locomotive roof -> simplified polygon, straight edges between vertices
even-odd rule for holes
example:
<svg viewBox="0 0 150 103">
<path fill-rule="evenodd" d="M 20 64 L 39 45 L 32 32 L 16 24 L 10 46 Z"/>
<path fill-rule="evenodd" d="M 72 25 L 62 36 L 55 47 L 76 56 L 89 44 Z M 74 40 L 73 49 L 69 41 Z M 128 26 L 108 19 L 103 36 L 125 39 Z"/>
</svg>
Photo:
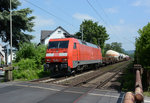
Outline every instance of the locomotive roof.
<svg viewBox="0 0 150 103">
<path fill-rule="evenodd" d="M 83 41 L 79 39 L 78 38 L 79 43 L 85 45 L 96 48 L 98 48 L 100 47 L 96 45 L 88 42 Z"/>
<path fill-rule="evenodd" d="M 67 40 L 71 39 L 74 39 L 78 40 L 80 44 L 86 45 L 94 48 L 98 48 L 100 47 L 96 45 L 91 43 L 87 42 L 84 41 L 73 37 L 68 37 L 70 38 L 63 38 L 51 39 L 52 40 L 56 40 L 60 39 L 58 40 L 67 39 L 65 40 L 69 39 Z"/>
</svg>

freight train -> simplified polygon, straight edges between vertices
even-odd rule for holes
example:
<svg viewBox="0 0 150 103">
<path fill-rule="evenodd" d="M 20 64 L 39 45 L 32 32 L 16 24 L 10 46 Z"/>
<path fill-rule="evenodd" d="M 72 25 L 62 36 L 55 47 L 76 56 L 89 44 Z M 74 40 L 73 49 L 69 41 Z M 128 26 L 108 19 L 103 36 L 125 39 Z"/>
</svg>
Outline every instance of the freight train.
<svg viewBox="0 0 150 103">
<path fill-rule="evenodd" d="M 64 73 L 70 73 L 68 74 L 74 73 L 77 71 L 81 71 L 90 67 L 98 68 L 99 67 L 103 64 L 108 65 L 106 64 L 114 63 L 119 61 L 121 57 L 117 55 L 111 55 L 112 50 L 107 52 L 107 57 L 102 58 L 101 48 L 98 46 L 81 40 L 74 38 L 63 38 L 61 39 L 50 39 L 49 42 L 48 47 L 46 51 L 46 55 L 45 58 L 46 64 L 44 65 L 44 69 L 46 70 L 50 70 L 52 74 L 63 72 Z"/>
<path fill-rule="evenodd" d="M 131 58 L 129 56 L 122 53 L 117 52 L 113 50 L 108 50 L 108 52 L 107 50 L 104 58 L 103 56 L 103 65 L 107 65 L 112 64 L 123 61 L 128 60 Z"/>
</svg>

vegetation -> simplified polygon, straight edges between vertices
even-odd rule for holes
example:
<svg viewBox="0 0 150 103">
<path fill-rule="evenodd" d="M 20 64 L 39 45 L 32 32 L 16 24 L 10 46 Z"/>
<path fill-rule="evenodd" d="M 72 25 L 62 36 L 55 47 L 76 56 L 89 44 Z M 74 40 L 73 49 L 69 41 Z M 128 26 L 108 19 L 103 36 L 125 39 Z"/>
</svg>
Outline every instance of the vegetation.
<svg viewBox="0 0 150 103">
<path fill-rule="evenodd" d="M 84 35 L 83 36 L 83 40 L 84 40 L 86 41 L 100 46 L 102 50 L 104 47 L 104 45 L 105 41 L 109 39 L 108 36 L 109 38 L 109 36 L 106 31 L 105 27 L 101 26 L 103 25 L 98 25 L 98 22 L 94 22 L 91 20 L 84 20 L 80 26 L 80 31 L 75 34 L 80 40 L 82 37 L 82 31 Z"/>
<path fill-rule="evenodd" d="M 130 54 L 129 55 L 133 60 L 134 56 L 134 53 Z"/>
<path fill-rule="evenodd" d="M 121 84 L 122 91 L 126 92 L 129 91 L 134 91 L 135 81 L 134 83 L 135 79 L 135 74 L 132 69 L 133 65 L 134 64 L 130 64 L 124 72 L 124 74 L 121 80 L 120 81 L 122 85 Z"/>
<path fill-rule="evenodd" d="M 110 49 L 118 52 L 123 53 L 122 44 L 121 43 L 113 42 L 110 44 L 106 44 L 104 49 L 105 51 L 110 50 Z"/>
<path fill-rule="evenodd" d="M 45 45 L 41 45 L 37 46 L 36 44 L 30 43 L 24 43 L 19 46 L 19 50 L 16 54 L 16 62 L 18 62 L 22 59 L 28 59 L 26 58 L 31 59 L 32 59 L 36 61 L 37 66 L 40 68 L 41 65 L 44 64 L 45 60 L 44 62 L 45 59 L 44 59 L 46 51 L 46 46 Z"/>
<path fill-rule="evenodd" d="M 34 16 L 30 16 L 29 18 L 28 14 L 29 16 L 32 12 L 33 11 L 28 8 L 17 10 L 19 9 L 17 9 L 19 5 L 20 5 L 22 4 L 18 1 L 20 0 L 12 0 L 12 22 L 13 32 L 12 30 L 13 35 L 12 37 L 13 47 L 19 48 L 19 45 L 17 45 L 21 42 L 30 42 L 31 39 L 33 39 L 33 36 L 29 35 L 26 33 L 24 32 L 31 32 L 33 31 L 32 26 L 33 28 L 34 24 L 32 21 L 35 17 Z M 0 38 L 1 38 L 3 42 L 9 42 L 10 40 L 10 27 L 9 29 L 10 21 L 10 9 L 9 5 L 10 1 L 9 3 L 10 0 L 1 0 L 0 3 Z"/>
<path fill-rule="evenodd" d="M 150 97 L 150 91 L 146 92 L 142 93 L 146 96 Z"/>
<path fill-rule="evenodd" d="M 126 51 L 122 48 L 122 44 L 117 42 L 113 42 L 110 44 L 106 44 L 104 48 L 104 54 L 105 54 L 107 50 L 113 50 L 118 52 L 121 53 L 128 54 L 124 52 Z"/>
<path fill-rule="evenodd" d="M 4 60 L 0 61 L 0 66 L 2 66 L 6 63 L 3 61 Z"/>
<path fill-rule="evenodd" d="M 135 47 L 136 45 L 135 56 L 135 63 L 141 64 L 144 69 L 143 79 L 143 83 L 144 89 L 148 88 L 149 85 L 150 87 L 150 62 L 149 64 L 150 58 L 150 53 L 149 55 L 150 47 L 150 23 L 149 23 L 141 29 L 140 28 L 138 32 L 140 36 L 141 37 L 136 38 L 136 42 Z"/>
<path fill-rule="evenodd" d="M 46 51 L 46 46 L 42 45 L 37 46 L 36 44 L 30 43 L 22 43 L 24 44 L 20 44 L 19 49 L 19 50 L 16 54 L 16 59 L 14 64 L 13 65 L 18 67 L 19 68 L 13 71 L 13 75 L 14 79 L 33 80 L 32 79 L 40 78 L 44 76 L 50 75 L 50 73 L 49 72 L 45 72 L 43 71 L 44 69 L 43 70 L 44 59 Z"/>
</svg>

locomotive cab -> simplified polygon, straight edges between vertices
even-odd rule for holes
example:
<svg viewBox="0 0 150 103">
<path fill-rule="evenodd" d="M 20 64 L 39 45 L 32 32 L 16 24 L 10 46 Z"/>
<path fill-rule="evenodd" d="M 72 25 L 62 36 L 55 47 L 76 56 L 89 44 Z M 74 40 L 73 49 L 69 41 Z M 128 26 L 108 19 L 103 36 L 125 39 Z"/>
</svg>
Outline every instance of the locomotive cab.
<svg viewBox="0 0 150 103">
<path fill-rule="evenodd" d="M 60 71 L 63 71 L 68 69 L 68 50 L 69 40 L 65 40 L 53 39 L 54 40 L 50 40 L 48 46 L 46 53 L 46 58 L 45 56 L 46 64 L 46 68 L 50 70 L 52 73 L 56 73 Z"/>
</svg>

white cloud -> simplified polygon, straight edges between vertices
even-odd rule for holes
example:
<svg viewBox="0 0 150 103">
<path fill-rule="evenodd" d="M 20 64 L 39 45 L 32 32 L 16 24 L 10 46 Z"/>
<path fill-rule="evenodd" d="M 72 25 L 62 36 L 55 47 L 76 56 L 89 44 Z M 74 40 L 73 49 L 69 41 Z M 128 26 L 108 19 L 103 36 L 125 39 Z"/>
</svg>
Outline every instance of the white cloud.
<svg viewBox="0 0 150 103">
<path fill-rule="evenodd" d="M 118 9 L 116 8 L 109 8 L 105 9 L 105 11 L 112 14 L 117 13 L 118 13 Z"/>
<path fill-rule="evenodd" d="M 47 26 L 51 26 L 55 24 L 54 20 L 50 19 L 45 19 L 41 17 L 37 16 L 36 17 L 35 21 L 34 19 L 35 25 L 35 27 L 40 27 Z"/>
<path fill-rule="evenodd" d="M 116 34 L 121 36 L 122 34 L 122 36 L 125 35 L 123 36 L 130 35 L 130 37 L 134 34 L 136 34 L 138 30 L 138 27 L 137 27 L 133 25 L 116 25 L 112 26 L 112 29 L 116 30 L 115 31 L 115 33 L 118 33 Z"/>
<path fill-rule="evenodd" d="M 96 19 L 88 15 L 89 14 L 83 14 L 77 13 L 72 16 L 77 19 L 82 21 L 83 20 L 96 20 Z"/>
<path fill-rule="evenodd" d="M 125 20 L 124 22 L 124 19 L 120 19 L 119 22 L 120 24 L 124 24 Z"/>
<path fill-rule="evenodd" d="M 132 3 L 132 6 L 150 6 L 150 0 L 136 0 L 136 1 Z"/>
<path fill-rule="evenodd" d="M 139 35 L 138 34 L 137 32 L 139 27 L 138 27 L 134 25 L 115 25 L 111 26 L 111 30 L 110 28 L 107 28 L 108 34 L 110 34 L 110 39 L 106 42 L 109 43 L 114 42 L 118 42 L 122 43 L 123 48 L 127 50 L 132 50 L 136 47 L 134 46 L 135 38 L 135 37 Z"/>
<path fill-rule="evenodd" d="M 141 0 L 139 0 L 135 2 L 131 5 L 136 6 L 140 6 L 141 4 Z"/>
<path fill-rule="evenodd" d="M 34 16 L 36 16 L 36 17 L 33 22 L 35 22 L 35 25 L 33 29 L 36 31 L 29 33 L 32 34 L 34 36 L 36 37 L 32 40 L 32 42 L 37 43 L 41 42 L 40 41 L 41 34 L 41 30 L 49 30 L 51 26 L 54 26 L 55 24 L 54 20 L 49 18 L 45 18 L 35 14 Z"/>
</svg>

